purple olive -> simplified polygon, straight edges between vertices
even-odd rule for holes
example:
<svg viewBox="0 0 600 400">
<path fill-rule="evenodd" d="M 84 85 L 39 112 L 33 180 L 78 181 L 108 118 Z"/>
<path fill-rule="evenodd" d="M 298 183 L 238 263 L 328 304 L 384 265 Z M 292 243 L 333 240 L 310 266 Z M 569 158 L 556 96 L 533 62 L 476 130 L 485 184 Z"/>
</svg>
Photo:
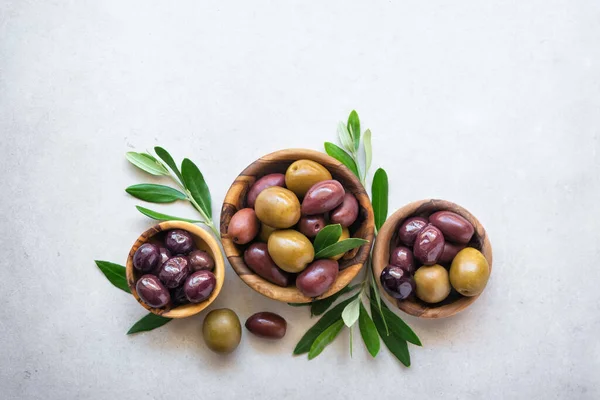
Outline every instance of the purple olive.
<svg viewBox="0 0 600 400">
<path fill-rule="evenodd" d="M 322 228 L 323 228 L 327 225 L 324 215 L 312 215 L 310 216 L 302 216 L 298 224 L 298 230 L 303 234 L 309 238 L 314 238 Z"/>
<path fill-rule="evenodd" d="M 301 293 L 308 297 L 316 297 L 321 295 L 327 291 L 333 284 L 337 278 L 339 270 L 339 266 L 338 262 L 330 259 L 320 259 L 313 262 L 303 271 L 296 277 L 296 286 Z"/>
<path fill-rule="evenodd" d="M 229 223 L 227 233 L 234 243 L 239 244 L 247 244 L 255 238 L 260 229 L 260 223 L 253 208 L 243 208 L 236 212 L 232 217 Z"/>
<path fill-rule="evenodd" d="M 244 253 L 244 262 L 252 271 L 264 279 L 276 285 L 284 287 L 288 286 L 291 280 L 291 275 L 288 273 L 280 269 L 273 261 L 268 252 L 268 245 L 265 243 L 253 243 L 248 247 Z"/>
<path fill-rule="evenodd" d="M 301 207 L 302 215 L 315 215 L 324 213 L 332 210 L 342 203 L 344 199 L 345 191 L 341 183 L 335 180 L 327 180 L 314 184 L 308 191 L 303 199 Z"/>
<path fill-rule="evenodd" d="M 452 261 L 458 253 L 467 246 L 463 244 L 461 245 L 454 244 L 449 242 L 445 242 L 443 250 L 439 260 L 440 263 L 448 264 L 452 262 Z"/>
<path fill-rule="evenodd" d="M 348 227 L 354 223 L 358 216 L 359 211 L 359 207 L 358 202 L 354 195 L 350 193 L 346 193 L 344 196 L 343 203 L 330 212 L 330 219 L 331 223 L 335 224 L 339 224 L 344 227 Z"/>
<path fill-rule="evenodd" d="M 470 240 L 474 233 L 474 227 L 470 222 L 460 215 L 449 211 L 439 211 L 432 214 L 429 218 L 429 222 L 440 230 L 447 240 L 459 244 L 467 244 Z"/>
<path fill-rule="evenodd" d="M 380 281 L 382 286 L 387 293 L 394 298 L 399 300 L 403 300 L 409 297 L 416 289 L 415 282 L 411 275 L 406 271 L 400 267 L 392 265 L 388 265 L 382 272 L 380 276 Z"/>
<path fill-rule="evenodd" d="M 150 272 L 154 270 L 160 265 L 161 258 L 158 246 L 150 243 L 145 243 L 138 248 L 134 254 L 133 259 L 133 265 L 135 269 L 141 272 Z"/>
<path fill-rule="evenodd" d="M 389 263 L 392 265 L 397 266 L 401 268 L 410 274 L 414 274 L 415 270 L 415 264 L 413 254 L 411 250 L 408 247 L 400 246 L 395 248 L 391 251 L 390 256 Z"/>
<path fill-rule="evenodd" d="M 176 305 L 181 305 L 189 303 L 189 301 L 185 295 L 184 286 L 180 286 L 170 291 L 171 294 L 171 298 L 175 306 Z"/>
<path fill-rule="evenodd" d="M 398 236 L 401 242 L 405 245 L 411 247 L 414 243 L 417 235 L 428 223 L 426 219 L 419 217 L 412 217 L 404 221 L 400 227 L 398 232 Z"/>
<path fill-rule="evenodd" d="M 194 272 L 201 270 L 205 270 L 212 271 L 215 265 L 214 259 L 206 252 L 201 250 L 194 250 L 188 255 L 188 259 L 191 271 Z"/>
<path fill-rule="evenodd" d="M 425 265 L 433 265 L 437 263 L 441 256 L 444 248 L 445 241 L 442 232 L 436 227 L 432 225 L 428 225 L 420 231 L 417 236 L 414 244 L 413 251 L 415 258 Z"/>
<path fill-rule="evenodd" d="M 169 292 L 157 277 L 150 274 L 145 274 L 136 282 L 136 291 L 141 300 L 149 306 L 156 308 L 163 307 L 169 303 L 171 299 Z"/>
<path fill-rule="evenodd" d="M 181 285 L 190 273 L 189 263 L 187 258 L 182 256 L 177 256 L 170 259 L 162 265 L 158 276 L 159 278 L 167 288 L 173 289 Z"/>
<path fill-rule="evenodd" d="M 275 173 L 266 175 L 256 181 L 251 187 L 248 192 L 247 197 L 247 206 L 253 208 L 255 204 L 256 199 L 260 193 L 265 189 L 274 186 L 285 187 L 285 175 L 280 173 Z"/>
<path fill-rule="evenodd" d="M 277 314 L 270 312 L 258 312 L 249 317 L 246 321 L 245 326 L 252 333 L 261 337 L 275 339 L 279 339 L 285 336 L 287 325 L 287 323 L 285 319 Z"/>
<path fill-rule="evenodd" d="M 216 279 L 213 273 L 209 271 L 197 271 L 190 275 L 186 280 L 183 286 L 186 298 L 192 303 L 198 303 L 207 299 L 213 291 L 216 285 Z"/>
<path fill-rule="evenodd" d="M 165 244 L 168 250 L 173 254 L 186 254 L 190 252 L 194 247 L 194 241 L 190 233 L 183 230 L 177 229 L 175 230 L 171 230 L 166 233 L 165 240 Z"/>
</svg>

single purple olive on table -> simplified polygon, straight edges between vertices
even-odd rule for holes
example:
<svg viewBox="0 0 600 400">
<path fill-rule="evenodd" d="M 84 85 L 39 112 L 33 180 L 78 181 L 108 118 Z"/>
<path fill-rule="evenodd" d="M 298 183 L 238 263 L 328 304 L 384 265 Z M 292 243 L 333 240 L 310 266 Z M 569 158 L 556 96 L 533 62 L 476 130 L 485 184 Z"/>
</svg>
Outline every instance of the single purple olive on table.
<svg viewBox="0 0 600 400">
<path fill-rule="evenodd" d="M 413 253 L 415 258 L 425 265 L 433 265 L 437 263 L 443 251 L 445 242 L 442 232 L 436 227 L 432 225 L 428 225 L 420 231 L 417 236 L 413 248 Z"/>
<path fill-rule="evenodd" d="M 213 291 L 216 285 L 216 278 L 212 272 L 203 270 L 192 273 L 186 280 L 183 286 L 186 298 L 192 303 L 198 303 L 207 299 Z"/>
<path fill-rule="evenodd" d="M 285 187 L 285 175 L 280 173 L 272 173 L 264 176 L 256 181 L 251 187 L 248 192 L 247 197 L 247 206 L 254 209 L 255 202 L 257 197 L 263 190 L 274 186 Z"/>
<path fill-rule="evenodd" d="M 185 295 L 184 286 L 180 286 L 174 289 L 171 289 L 170 293 L 173 304 L 177 306 L 189 303 L 189 301 Z"/>
<path fill-rule="evenodd" d="M 440 264 L 441 263 L 447 264 L 452 262 L 452 261 L 459 252 L 467 246 L 463 245 L 454 244 L 449 242 L 445 242 L 443 250 L 439 260 Z"/>
<path fill-rule="evenodd" d="M 158 308 L 166 306 L 171 300 L 169 291 L 167 289 L 156 276 L 149 274 L 145 274 L 136 282 L 136 290 L 138 295 L 142 301 L 151 307 Z"/>
<path fill-rule="evenodd" d="M 214 269 L 215 265 L 214 259 L 206 252 L 201 250 L 193 250 L 188 256 L 189 265 L 192 272 L 203 270 L 211 271 Z"/>
<path fill-rule="evenodd" d="M 413 253 L 408 247 L 398 246 L 390 251 L 390 256 L 389 263 L 392 265 L 398 266 L 403 269 L 410 274 L 414 274 L 415 270 L 416 270 Z"/>
<path fill-rule="evenodd" d="M 285 319 L 277 314 L 270 312 L 258 312 L 249 317 L 246 321 L 245 326 L 250 332 L 260 337 L 274 339 L 279 339 L 285 336 L 287 327 L 287 323 Z"/>
<path fill-rule="evenodd" d="M 384 268 L 380 276 L 380 282 L 385 291 L 392 297 L 399 300 L 404 300 L 414 293 L 415 289 L 415 282 L 411 274 L 401 267 L 393 265 L 390 265 Z"/>
<path fill-rule="evenodd" d="M 136 270 L 142 272 L 150 272 L 156 269 L 160 265 L 161 255 L 159 251 L 159 247 L 153 244 L 149 243 L 145 243 L 138 248 L 134 254 L 133 259 L 133 265 Z"/>
<path fill-rule="evenodd" d="M 307 237 L 312 239 L 316 237 L 319 232 L 327 225 L 324 215 L 311 215 L 307 216 L 302 216 L 298 224 L 298 230 Z"/>
<path fill-rule="evenodd" d="M 165 238 L 165 245 L 169 251 L 173 254 L 186 254 L 193 250 L 194 246 L 194 242 L 192 237 L 190 233 L 186 231 L 178 229 L 167 231 Z"/>
<path fill-rule="evenodd" d="M 177 256 L 170 259 L 162 265 L 158 276 L 159 278 L 167 288 L 173 289 L 181 285 L 189 275 L 190 271 L 188 259 L 182 256 Z"/>
<path fill-rule="evenodd" d="M 418 233 L 428 224 L 427 220 L 423 218 L 419 217 L 412 217 L 405 220 L 401 225 L 398 231 L 398 237 L 401 243 L 407 246 L 411 247 L 414 243 Z"/>
<path fill-rule="evenodd" d="M 474 228 L 472 224 L 460 215 L 449 211 L 439 211 L 430 215 L 429 220 L 430 223 L 438 228 L 443 234 L 446 240 L 459 244 L 468 244 L 474 233 Z"/>
<path fill-rule="evenodd" d="M 232 217 L 229 224 L 227 232 L 235 244 L 247 244 L 255 238 L 260 229 L 260 223 L 253 208 L 245 208 L 236 212 Z"/>
<path fill-rule="evenodd" d="M 333 224 L 339 224 L 343 227 L 348 227 L 353 224 L 356 220 L 358 216 L 359 209 L 358 202 L 354 195 L 350 193 L 346 193 L 341 204 L 331 211 L 330 216 L 330 222 Z"/>
<path fill-rule="evenodd" d="M 303 199 L 301 209 L 303 215 L 313 215 L 322 214 L 332 210 L 342 203 L 344 199 L 345 191 L 341 183 L 335 180 L 328 180 L 317 183 L 310 188 Z"/>
<path fill-rule="evenodd" d="M 301 293 L 308 297 L 316 297 L 321 295 L 327 291 L 333 284 L 337 278 L 339 270 L 339 265 L 337 261 L 326 259 L 320 259 L 313 262 L 303 271 L 296 277 L 296 286 Z"/>
<path fill-rule="evenodd" d="M 277 267 L 268 252 L 268 247 L 266 243 L 253 243 L 248 247 L 244 253 L 244 261 L 247 266 L 259 276 L 276 285 L 284 287 L 288 286 L 291 280 L 291 275 Z"/>
</svg>

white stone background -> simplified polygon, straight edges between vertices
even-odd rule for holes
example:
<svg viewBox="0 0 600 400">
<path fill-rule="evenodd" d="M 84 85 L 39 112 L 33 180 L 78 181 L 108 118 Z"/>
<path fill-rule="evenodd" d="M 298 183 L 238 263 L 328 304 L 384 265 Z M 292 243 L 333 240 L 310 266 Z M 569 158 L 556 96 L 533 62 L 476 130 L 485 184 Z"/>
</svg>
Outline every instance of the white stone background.
<svg viewBox="0 0 600 400">
<path fill-rule="evenodd" d="M 600 107 L 600 2 L 591 0 L 325 1 L 58 1 L 0 0 L 0 113 L 1 227 L 0 387 L 2 399 L 330 399 L 391 398 L 434 399 L 600 399 L 600 267 L 599 145 Z M 135 183 L 154 181 L 128 164 L 123 153 L 163 145 L 177 158 L 190 157 L 201 167 L 212 191 L 215 215 L 235 175 L 259 156 L 281 148 L 303 147 L 321 150 L 323 141 L 336 139 L 336 124 L 354 108 L 373 133 L 374 167 L 386 167 L 390 177 L 390 212 L 413 200 L 434 197 L 455 201 L 473 212 L 488 230 L 494 249 L 494 271 L 484 295 L 469 309 L 452 318 L 432 322 L 402 315 L 424 342 L 424 348 L 411 347 L 412 368 L 404 368 L 385 350 L 373 361 L 356 335 L 354 358 L 348 355 L 348 333 L 344 333 L 314 361 L 290 355 L 295 344 L 312 322 L 306 311 L 268 300 L 245 286 L 228 265 L 224 290 L 212 307 L 232 307 L 243 320 L 258 310 L 280 312 L 289 322 L 288 335 L 280 342 L 267 342 L 245 332 L 237 352 L 225 358 L 207 351 L 199 331 L 205 313 L 132 338 L 124 333 L 145 312 L 132 298 L 109 285 L 93 263 L 94 258 L 124 263 L 131 244 L 153 222 L 138 214 L 124 188 Z M 180 216 L 196 216 L 188 205 L 152 206 Z"/>
</svg>

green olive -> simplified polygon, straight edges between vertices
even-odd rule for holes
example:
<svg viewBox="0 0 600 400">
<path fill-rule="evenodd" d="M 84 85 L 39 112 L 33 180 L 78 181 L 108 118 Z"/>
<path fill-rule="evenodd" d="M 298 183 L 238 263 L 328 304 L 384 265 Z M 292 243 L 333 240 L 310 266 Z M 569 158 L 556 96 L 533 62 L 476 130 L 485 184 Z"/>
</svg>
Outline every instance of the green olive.
<svg viewBox="0 0 600 400">
<path fill-rule="evenodd" d="M 350 237 L 350 233 L 348 229 L 348 228 L 343 227 L 345 228 L 342 228 L 342 233 L 339 239 L 338 238 L 338 242 L 349 238 Z M 342 253 L 340 254 L 330 258 L 333 260 L 338 260 L 343 257 L 343 255 L 346 253 Z"/>
<path fill-rule="evenodd" d="M 263 223 L 261 226 L 259 234 L 259 239 L 264 242 L 268 242 L 268 239 L 270 236 L 276 229 Z"/>
<path fill-rule="evenodd" d="M 320 164 L 311 160 L 297 160 L 288 167 L 285 174 L 285 179 L 286 187 L 294 192 L 299 197 L 303 197 L 310 188 L 315 184 L 322 181 L 331 180 L 332 176 L 328 170 Z"/>
<path fill-rule="evenodd" d="M 299 220 L 301 215 L 300 203 L 296 195 L 290 190 L 280 187 L 273 186 L 263 190 L 258 196 L 255 203 L 255 211 L 258 218 L 261 222 L 277 229 L 284 229 L 289 228 L 296 224 Z"/>
<path fill-rule="evenodd" d="M 420 299 L 428 303 L 437 303 L 443 301 L 449 294 L 451 290 L 450 283 L 447 270 L 442 265 L 437 264 L 430 266 L 422 266 L 415 272 L 414 276 L 416 287 L 416 296 Z"/>
<path fill-rule="evenodd" d="M 207 314 L 204 320 L 202 329 L 204 341 L 212 351 L 219 353 L 230 353 L 236 349 L 240 342 L 241 338 L 241 325 L 238 317 L 232 310 L 224 308 L 225 309 L 216 309 Z"/>
<path fill-rule="evenodd" d="M 452 286 L 461 294 L 469 297 L 479 295 L 484 289 L 488 281 L 490 274 L 490 268 L 488 262 L 481 252 L 471 247 L 468 247 L 458 252 L 452 262 L 449 275 Z"/>
<path fill-rule="evenodd" d="M 272 233 L 268 240 L 268 253 L 278 267 L 287 272 L 296 273 L 303 271 L 314 258 L 314 249 L 312 244 L 308 238 L 299 232 L 294 230 L 279 230 Z"/>
</svg>

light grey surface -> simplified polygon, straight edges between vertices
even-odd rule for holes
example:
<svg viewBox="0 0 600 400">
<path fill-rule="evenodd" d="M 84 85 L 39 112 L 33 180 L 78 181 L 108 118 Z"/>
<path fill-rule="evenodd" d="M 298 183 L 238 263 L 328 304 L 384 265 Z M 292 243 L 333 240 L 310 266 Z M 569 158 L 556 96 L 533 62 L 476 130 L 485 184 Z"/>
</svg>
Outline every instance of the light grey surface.
<svg viewBox="0 0 600 400">
<path fill-rule="evenodd" d="M 600 95 L 600 4 L 596 1 L 367 1 L 359 2 L 193 1 L 0 1 L 0 102 L 1 234 L 0 383 L 1 399 L 60 399 L 245 398 L 249 399 L 366 398 L 441 398 L 600 399 L 600 300 L 598 259 L 600 255 L 599 157 Z M 122 191 L 128 185 L 151 180 L 124 161 L 123 152 L 164 145 L 179 159 L 188 156 L 200 165 L 213 193 L 215 215 L 235 175 L 257 157 L 277 149 L 295 147 L 322 149 L 322 141 L 335 139 L 336 123 L 355 107 L 373 133 L 374 167 L 385 166 L 390 176 L 390 211 L 412 200 L 433 197 L 455 201 L 473 212 L 487 228 L 494 248 L 494 272 L 485 293 L 468 311 L 447 320 L 427 321 L 406 317 L 424 343 L 424 348 L 411 347 L 413 367 L 404 369 L 385 350 L 373 361 L 356 335 L 354 358 L 350 359 L 346 332 L 315 361 L 291 357 L 292 348 L 312 322 L 305 311 L 271 301 L 246 288 L 229 267 L 224 288 L 214 307 L 232 307 L 243 320 L 258 310 L 278 311 L 290 321 L 287 337 L 279 342 L 267 342 L 244 334 L 240 348 L 227 358 L 206 351 L 199 333 L 204 314 L 129 338 L 123 333 L 145 312 L 132 298 L 112 287 L 94 266 L 94 258 L 123 263 L 136 236 L 152 223 L 133 208 L 138 202 Z M 154 208 L 194 218 L 194 210 L 182 204 Z"/>
</svg>

